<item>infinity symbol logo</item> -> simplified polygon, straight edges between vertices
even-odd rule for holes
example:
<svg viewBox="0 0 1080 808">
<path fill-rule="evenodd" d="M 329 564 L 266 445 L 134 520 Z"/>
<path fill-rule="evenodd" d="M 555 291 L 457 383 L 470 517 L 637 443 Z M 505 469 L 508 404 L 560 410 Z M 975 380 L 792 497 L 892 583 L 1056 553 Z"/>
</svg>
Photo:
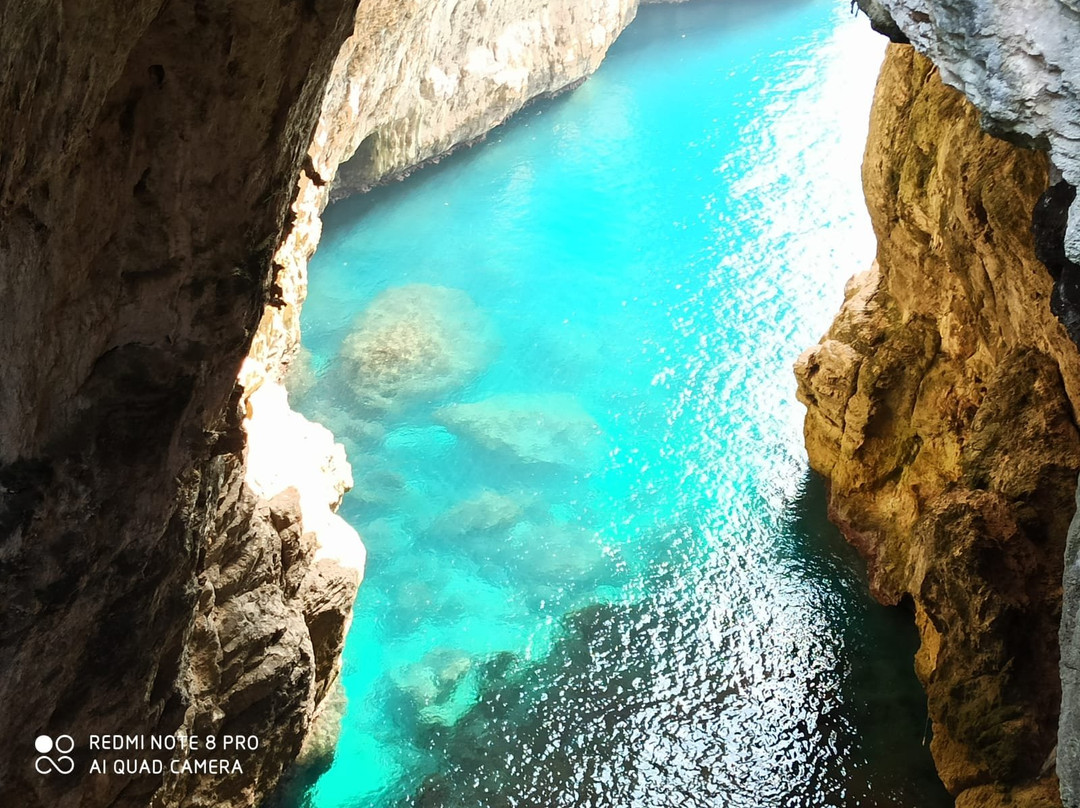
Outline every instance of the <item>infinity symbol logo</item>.
<svg viewBox="0 0 1080 808">
<path fill-rule="evenodd" d="M 68 755 L 74 748 L 74 739 L 68 735 L 59 735 L 55 740 L 45 734 L 35 738 L 35 748 L 41 755 L 35 759 L 35 770 L 40 774 L 57 773 L 66 775 L 72 773 L 74 769 L 74 759 Z M 49 756 L 50 751 L 58 753 L 56 758 Z"/>
</svg>

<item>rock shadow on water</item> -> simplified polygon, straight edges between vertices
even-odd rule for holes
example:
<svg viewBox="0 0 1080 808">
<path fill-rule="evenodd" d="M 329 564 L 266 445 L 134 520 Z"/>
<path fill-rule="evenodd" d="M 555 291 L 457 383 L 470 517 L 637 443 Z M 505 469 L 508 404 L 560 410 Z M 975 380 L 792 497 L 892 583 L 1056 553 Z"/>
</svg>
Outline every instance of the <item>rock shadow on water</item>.
<svg viewBox="0 0 1080 808">
<path fill-rule="evenodd" d="M 412 401 L 435 398 L 462 387 L 482 372 L 495 356 L 498 346 L 494 329 L 487 317 L 464 291 L 426 284 L 409 284 L 388 289 L 376 296 L 356 320 L 353 329 L 341 345 L 336 372 L 352 396 L 355 409 L 376 414 L 385 413 Z"/>
<path fill-rule="evenodd" d="M 476 677 L 478 696 L 475 704 L 451 726 L 429 726 L 419 742 L 432 751 L 439 764 L 416 791 L 401 801 L 398 806 L 456 806 L 463 805 L 510 806 L 594 805 L 595 794 L 576 793 L 577 802 L 567 802 L 568 792 L 591 788 L 580 777 L 589 759 L 611 759 L 611 720 L 617 712 L 632 712 L 648 682 L 650 665 L 648 653 L 629 657 L 609 653 L 623 644 L 623 625 L 639 623 L 641 617 L 633 607 L 595 604 L 565 618 L 563 634 L 549 655 L 537 662 L 527 662 L 511 653 L 499 654 L 477 666 Z M 590 664 L 597 659 L 630 661 L 616 670 Z"/>
<path fill-rule="evenodd" d="M 336 755 L 337 748 L 343 728 L 342 724 L 347 710 L 348 701 L 343 682 L 339 677 L 332 685 L 314 717 L 299 754 L 277 788 L 264 801 L 263 808 L 309 808 L 314 805 L 313 789 L 320 776 L 330 769 Z"/>
<path fill-rule="evenodd" d="M 835 709 L 818 712 L 816 721 L 802 722 L 793 712 L 780 736 L 760 736 L 760 714 L 712 666 L 682 665 L 669 654 L 688 638 L 676 621 L 664 620 L 656 602 L 592 604 L 567 616 L 553 648 L 543 659 L 530 662 L 506 653 L 477 666 L 475 704 L 451 726 L 428 725 L 417 741 L 432 754 L 434 766 L 421 785 L 397 805 L 414 807 L 476 805 L 494 808 L 586 805 L 602 808 L 723 805 L 735 808 L 823 808 L 840 805 L 905 808 L 943 806 L 931 783 L 882 776 L 863 756 L 868 750 L 859 739 L 866 726 L 851 726 Z M 705 648 L 688 648 L 687 663 Z"/>
<path fill-rule="evenodd" d="M 477 402 L 455 404 L 436 410 L 435 418 L 452 430 L 466 436 L 483 448 L 527 464 L 547 464 L 588 469 L 596 466 L 603 457 L 605 447 L 604 436 L 599 424 L 586 410 L 575 396 L 561 393 L 542 393 L 538 394 L 499 394 Z"/>
<path fill-rule="evenodd" d="M 860 743 L 865 755 L 875 763 L 879 786 L 898 794 L 921 794 L 922 806 L 944 808 L 953 804 L 938 776 L 928 749 L 932 736 L 927 718 L 926 696 L 914 673 L 914 659 L 919 643 L 910 604 L 883 606 L 872 599 L 865 561 L 828 518 L 827 482 L 813 471 L 807 472 L 800 491 L 788 509 L 788 522 L 778 549 L 790 576 L 798 576 L 829 590 L 825 603 L 838 607 L 830 609 L 830 618 L 841 630 L 846 665 L 843 699 L 850 716 L 861 731 Z M 896 805 L 909 804 L 897 798 Z"/>
</svg>

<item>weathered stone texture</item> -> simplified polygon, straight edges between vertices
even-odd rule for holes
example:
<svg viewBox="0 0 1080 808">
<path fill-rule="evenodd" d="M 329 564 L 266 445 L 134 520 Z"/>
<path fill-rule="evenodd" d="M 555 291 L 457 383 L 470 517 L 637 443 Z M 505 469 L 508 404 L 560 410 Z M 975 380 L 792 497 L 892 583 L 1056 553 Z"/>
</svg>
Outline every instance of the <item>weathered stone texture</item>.
<svg viewBox="0 0 1080 808">
<path fill-rule="evenodd" d="M 335 185 L 337 194 L 352 192 L 405 171 L 482 136 L 534 98 L 563 90 L 585 78 L 599 66 L 609 47 L 636 13 L 638 0 L 466 0 L 456 3 L 427 0 L 372 0 L 358 16 L 353 35 L 340 57 L 321 118 L 329 141 L 347 142 Z"/>
<path fill-rule="evenodd" d="M 829 479 L 831 516 L 868 559 L 873 593 L 885 603 L 912 603 L 922 641 L 915 667 L 927 690 L 934 735 L 931 749 L 940 773 L 960 805 L 1052 805 L 1056 800 L 1052 762 L 1059 701 L 1057 630 L 1061 606 L 1062 555 L 1080 461 L 1080 439 L 1072 404 L 1080 393 L 1080 365 L 1076 348 L 1050 310 L 1051 276 L 1035 257 L 1030 228 L 1032 209 L 1048 182 L 1047 159 L 980 132 L 978 113 L 961 94 L 943 85 L 932 64 L 907 46 L 891 45 L 879 80 L 863 171 L 866 196 L 879 246 L 875 267 L 851 281 L 843 309 L 823 341 L 803 355 L 796 366 L 800 398 L 807 404 L 806 439 L 812 466 Z"/>
<path fill-rule="evenodd" d="M 235 378 L 271 289 L 271 258 L 281 239 L 334 58 L 353 21 L 353 0 L 316 0 L 300 3 L 87 0 L 74 3 L 14 1 L 0 9 L 0 110 L 0 349 L 4 370 L 0 393 L 0 696 L 0 804 L 25 806 L 250 805 L 298 751 L 323 671 L 306 617 L 304 588 L 293 591 L 305 558 L 295 512 L 280 500 L 262 501 L 244 486 L 243 441 Z M 253 732 L 266 738 L 242 776 L 227 782 L 162 780 L 161 776 L 87 775 L 85 742 L 89 732 L 168 733 L 178 730 Z M 40 732 L 73 734 L 80 745 L 77 773 L 65 778 L 36 775 L 32 740 Z"/>
<path fill-rule="evenodd" d="M 1080 185 L 1080 8 L 1075 0 L 880 0 L 912 43 L 936 64 L 946 84 L 961 90 L 982 113 L 982 123 L 988 131 L 1047 149 L 1055 167 L 1072 186 Z M 1080 207 L 1074 206 L 1070 212 L 1067 251 L 1071 260 L 1080 262 Z"/>
</svg>

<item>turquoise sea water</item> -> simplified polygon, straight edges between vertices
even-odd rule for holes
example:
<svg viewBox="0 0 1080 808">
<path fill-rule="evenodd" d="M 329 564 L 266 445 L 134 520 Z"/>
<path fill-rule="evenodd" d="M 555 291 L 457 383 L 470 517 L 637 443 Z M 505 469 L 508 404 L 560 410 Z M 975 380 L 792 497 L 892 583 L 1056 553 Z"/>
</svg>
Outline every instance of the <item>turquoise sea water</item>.
<svg viewBox="0 0 1080 808">
<path fill-rule="evenodd" d="M 357 481 L 341 512 L 363 535 L 370 557 L 344 659 L 348 708 L 335 761 L 298 801 L 316 808 L 387 806 L 929 806 L 949 804 L 929 760 L 923 698 L 911 669 L 916 639 L 908 617 L 870 601 L 859 561 L 825 519 L 822 486 L 807 472 L 791 364 L 824 331 L 841 302 L 844 279 L 869 265 L 874 248 L 858 180 L 869 102 L 884 43 L 841 2 L 806 1 L 645 7 L 596 75 L 571 94 L 528 109 L 479 145 L 395 185 L 329 209 L 302 319 L 309 378 L 296 376 L 294 399 L 304 413 L 330 426 L 347 447 Z"/>
</svg>

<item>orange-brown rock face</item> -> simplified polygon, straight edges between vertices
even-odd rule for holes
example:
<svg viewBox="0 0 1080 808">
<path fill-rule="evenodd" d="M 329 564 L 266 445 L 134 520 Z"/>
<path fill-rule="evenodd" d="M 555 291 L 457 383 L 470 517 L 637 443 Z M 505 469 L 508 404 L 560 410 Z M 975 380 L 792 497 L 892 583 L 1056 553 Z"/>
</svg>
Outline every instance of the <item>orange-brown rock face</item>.
<svg viewBox="0 0 1080 808">
<path fill-rule="evenodd" d="M 1059 805 L 1052 763 L 1059 705 L 1058 644 L 1063 549 L 1080 465 L 1080 438 L 1071 404 L 1080 393 L 1080 358 L 1048 306 L 1052 278 L 1035 257 L 1030 233 L 1032 207 L 1048 183 L 1046 158 L 981 133 L 976 110 L 957 92 L 942 85 L 932 65 L 907 46 L 891 45 L 879 80 L 863 172 L 865 191 L 879 245 L 876 265 L 850 281 L 845 304 L 827 335 L 797 361 L 800 399 L 808 406 L 805 433 L 811 465 L 829 479 L 831 516 L 868 559 L 873 593 L 885 603 L 912 603 L 922 640 L 915 667 L 927 691 L 933 730 L 932 752 L 944 782 L 963 806 Z"/>
</svg>

